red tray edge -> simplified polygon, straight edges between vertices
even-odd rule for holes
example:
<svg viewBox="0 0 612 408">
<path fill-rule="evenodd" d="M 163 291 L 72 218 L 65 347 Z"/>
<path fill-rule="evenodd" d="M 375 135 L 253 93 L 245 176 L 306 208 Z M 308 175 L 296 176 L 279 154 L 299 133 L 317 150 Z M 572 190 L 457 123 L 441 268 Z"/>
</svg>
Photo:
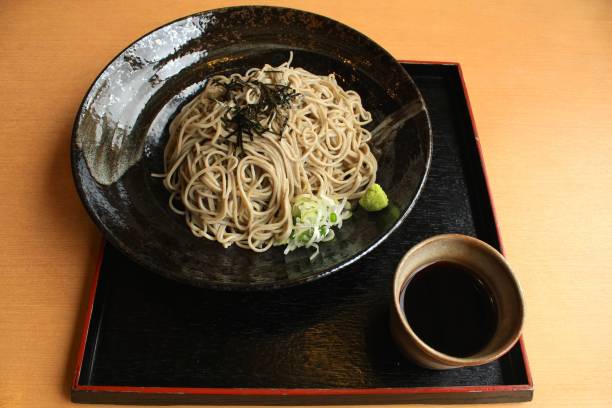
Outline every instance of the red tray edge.
<svg viewBox="0 0 612 408">
<path fill-rule="evenodd" d="M 531 372 L 522 335 L 519 340 L 528 384 L 487 386 L 433 387 L 393 388 L 350 388 L 318 389 L 314 388 L 302 389 L 267 388 L 199 388 L 163 387 L 105 386 L 80 385 L 79 381 L 98 282 L 101 266 L 103 261 L 105 241 L 102 237 L 98 257 L 93 278 L 93 284 L 89 292 L 86 310 L 71 389 L 73 394 L 92 392 L 153 394 L 231 395 L 254 396 L 304 396 L 379 395 L 418 394 L 448 394 L 481 393 L 516 392 L 522 391 L 533 392 L 533 384 Z M 503 253 L 503 245 L 493 199 L 490 194 L 489 181 L 472 109 L 460 63 L 455 62 L 399 60 L 400 63 L 443 65 L 448 65 L 457 67 L 467 105 L 485 181 L 491 204 L 495 226 L 499 240 L 501 252 Z"/>
</svg>

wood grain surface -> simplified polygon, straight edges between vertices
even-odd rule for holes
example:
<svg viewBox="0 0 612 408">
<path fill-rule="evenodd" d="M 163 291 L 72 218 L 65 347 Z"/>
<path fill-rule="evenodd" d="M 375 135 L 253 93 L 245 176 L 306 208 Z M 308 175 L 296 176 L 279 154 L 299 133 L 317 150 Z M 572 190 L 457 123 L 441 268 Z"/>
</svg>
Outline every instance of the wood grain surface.
<svg viewBox="0 0 612 408">
<path fill-rule="evenodd" d="M 535 383 L 534 407 L 612 406 L 612 342 L 612 280 L 610 273 L 612 214 L 608 211 L 612 199 L 612 2 L 603 0 L 494 2 L 490 1 L 260 1 L 256 3 L 296 7 L 335 18 L 370 36 L 399 59 L 458 61 L 462 65 L 477 124 L 507 257 L 515 268 L 525 294 L 527 317 L 524 334 Z M 0 1 L 0 92 L 2 103 L 0 111 L 0 176 L 6 188 L 0 203 L 0 407 L 69 407 L 68 390 L 85 292 L 91 278 L 100 236 L 81 205 L 74 189 L 69 164 L 69 142 L 74 116 L 85 91 L 106 63 L 136 38 L 166 22 L 200 10 L 239 4 L 232 1 L 9 1 Z"/>
</svg>

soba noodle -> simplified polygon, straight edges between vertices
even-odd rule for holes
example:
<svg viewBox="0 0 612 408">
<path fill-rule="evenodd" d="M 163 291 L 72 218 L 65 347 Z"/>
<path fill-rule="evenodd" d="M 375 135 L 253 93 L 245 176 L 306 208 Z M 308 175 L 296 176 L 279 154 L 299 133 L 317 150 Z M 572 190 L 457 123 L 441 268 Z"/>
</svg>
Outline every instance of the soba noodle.
<svg viewBox="0 0 612 408">
<path fill-rule="evenodd" d="M 360 96 L 354 91 L 341 89 L 333 75 L 319 76 L 300 68 L 292 68 L 290 60 L 277 67 L 252 68 L 244 75 L 218 76 L 209 81 L 203 92 L 184 107 L 170 125 L 170 137 L 164 153 L 164 185 L 171 193 L 169 204 L 173 211 L 184 216 L 188 226 L 196 236 L 218 241 L 226 248 L 233 244 L 259 252 L 267 251 L 273 244 L 286 241 L 293 227 L 291 208 L 293 199 L 302 194 L 323 195 L 339 201 L 358 199 L 375 180 L 377 163 L 367 143 L 372 135 L 363 127 L 371 121 L 371 114 L 363 108 Z M 218 99 L 223 92 L 223 84 L 229 84 L 232 79 L 288 86 L 297 93 L 284 115 L 274 113 L 263 133 L 252 138 L 245 137 L 241 145 L 224 120 L 233 106 L 257 103 L 261 95 L 256 87 L 245 87 L 231 100 L 224 102 Z"/>
</svg>

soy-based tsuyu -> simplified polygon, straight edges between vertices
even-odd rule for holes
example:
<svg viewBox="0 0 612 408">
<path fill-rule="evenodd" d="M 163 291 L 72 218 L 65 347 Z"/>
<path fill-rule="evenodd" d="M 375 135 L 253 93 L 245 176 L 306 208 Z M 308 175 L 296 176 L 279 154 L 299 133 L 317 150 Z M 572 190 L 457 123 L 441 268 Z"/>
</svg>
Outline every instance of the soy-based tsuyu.
<svg viewBox="0 0 612 408">
<path fill-rule="evenodd" d="M 404 291 L 402 302 L 406 318 L 411 328 L 422 341 L 434 349 L 445 354 L 458 357 L 465 357 L 476 354 L 483 349 L 492 338 L 496 330 L 498 322 L 498 311 L 494 298 L 485 283 L 466 267 L 457 263 L 444 261 L 431 264 L 419 271 L 408 283 Z"/>
</svg>

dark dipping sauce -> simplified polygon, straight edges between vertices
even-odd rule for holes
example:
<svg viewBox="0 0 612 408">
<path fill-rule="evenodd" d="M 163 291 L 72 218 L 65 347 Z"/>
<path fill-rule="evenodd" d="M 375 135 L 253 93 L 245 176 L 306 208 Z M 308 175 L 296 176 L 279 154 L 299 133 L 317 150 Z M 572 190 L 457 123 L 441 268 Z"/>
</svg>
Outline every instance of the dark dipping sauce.
<svg viewBox="0 0 612 408">
<path fill-rule="evenodd" d="M 431 264 L 418 271 L 408 283 L 402 295 L 402 302 L 405 315 L 412 329 L 421 340 L 434 349 L 450 356 L 463 357 L 474 355 L 483 349 L 492 338 L 497 327 L 498 319 L 497 308 L 494 298 L 483 282 L 469 269 L 457 263 L 444 261 Z"/>
</svg>

